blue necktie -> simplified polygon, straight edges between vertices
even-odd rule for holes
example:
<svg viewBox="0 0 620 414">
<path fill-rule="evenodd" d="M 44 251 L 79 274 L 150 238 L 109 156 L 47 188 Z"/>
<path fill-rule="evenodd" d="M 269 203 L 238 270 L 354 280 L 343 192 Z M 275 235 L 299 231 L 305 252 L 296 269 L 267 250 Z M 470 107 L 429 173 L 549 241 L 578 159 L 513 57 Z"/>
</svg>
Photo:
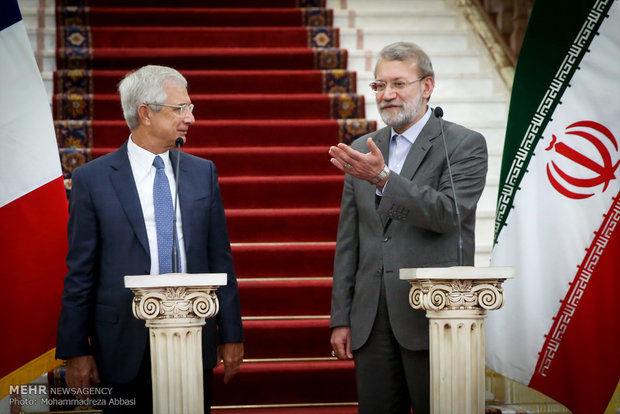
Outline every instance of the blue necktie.
<svg viewBox="0 0 620 414">
<path fill-rule="evenodd" d="M 156 227 L 159 262 L 159 273 L 162 274 L 172 272 L 172 259 L 173 219 L 174 213 L 172 199 L 168 180 L 164 168 L 164 162 L 160 156 L 156 156 L 152 164 L 156 169 L 153 191 L 153 197 Z"/>
</svg>

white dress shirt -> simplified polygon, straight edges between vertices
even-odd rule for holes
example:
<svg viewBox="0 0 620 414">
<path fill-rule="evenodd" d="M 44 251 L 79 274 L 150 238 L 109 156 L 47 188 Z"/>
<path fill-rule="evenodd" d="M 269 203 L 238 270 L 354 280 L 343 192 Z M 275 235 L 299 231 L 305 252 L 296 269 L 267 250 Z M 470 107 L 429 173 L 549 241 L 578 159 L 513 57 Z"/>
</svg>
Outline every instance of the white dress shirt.
<svg viewBox="0 0 620 414">
<path fill-rule="evenodd" d="M 156 168 L 152 165 L 156 155 L 160 156 L 164 163 L 164 169 L 170 186 L 171 196 L 174 206 L 174 198 L 176 187 L 176 182 L 168 150 L 161 154 L 154 154 L 142 148 L 135 144 L 130 135 L 127 147 L 129 160 L 139 197 L 144 218 L 150 252 L 151 264 L 150 274 L 154 275 L 159 273 L 159 261 L 155 215 L 153 197 L 153 188 L 156 171 Z M 179 272 L 187 272 L 186 259 L 183 234 L 180 203 L 177 200 L 177 222 L 176 226 L 179 245 L 180 267 Z"/>
</svg>

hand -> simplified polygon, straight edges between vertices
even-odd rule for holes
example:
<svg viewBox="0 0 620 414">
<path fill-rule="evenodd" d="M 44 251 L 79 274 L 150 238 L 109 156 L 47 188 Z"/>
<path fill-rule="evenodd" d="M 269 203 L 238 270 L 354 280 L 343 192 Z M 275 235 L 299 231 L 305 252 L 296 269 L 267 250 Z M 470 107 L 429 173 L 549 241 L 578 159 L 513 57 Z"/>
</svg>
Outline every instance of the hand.
<svg viewBox="0 0 620 414">
<path fill-rule="evenodd" d="M 224 377 L 224 384 L 227 384 L 238 371 L 243 360 L 244 350 L 243 343 L 226 343 L 218 345 L 218 362 L 223 361 L 225 370 Z"/>
<path fill-rule="evenodd" d="M 350 327 L 346 326 L 338 327 L 332 329 L 331 339 L 330 341 L 333 349 L 337 358 L 342 360 L 347 359 L 353 359 L 353 355 L 351 349 L 351 333 Z"/>
<path fill-rule="evenodd" d="M 370 181 L 374 180 L 384 168 L 385 162 L 382 153 L 369 136 L 367 143 L 370 152 L 365 154 L 355 150 L 345 144 L 341 143 L 336 146 L 330 147 L 329 153 L 333 158 L 330 159 L 331 163 L 342 171 L 360 179 Z"/>
<path fill-rule="evenodd" d="M 85 355 L 68 358 L 66 365 L 66 384 L 68 388 L 87 389 L 99 383 L 100 382 L 95 361 L 92 355 Z M 77 395 L 78 398 L 83 398 L 89 395 L 87 394 L 83 394 L 80 390 Z"/>
</svg>

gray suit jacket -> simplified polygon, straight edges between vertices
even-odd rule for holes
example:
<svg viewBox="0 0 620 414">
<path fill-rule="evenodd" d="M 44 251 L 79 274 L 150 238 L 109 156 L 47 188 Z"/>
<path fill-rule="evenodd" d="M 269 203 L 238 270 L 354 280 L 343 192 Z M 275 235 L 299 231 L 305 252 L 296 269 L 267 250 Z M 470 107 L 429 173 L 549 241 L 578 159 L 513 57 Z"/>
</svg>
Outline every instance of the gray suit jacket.
<svg viewBox="0 0 620 414">
<path fill-rule="evenodd" d="M 381 283 L 384 282 L 391 326 L 400 345 L 411 350 L 428 350 L 428 324 L 424 311 L 414 310 L 409 306 L 408 295 L 410 286 L 408 282 L 399 280 L 399 269 L 405 268 L 454 266 L 458 264 L 458 235 L 454 204 L 442 139 L 439 120 L 433 114 L 414 143 L 405 161 L 400 176 L 392 171 L 380 201 L 377 205 L 376 187 L 365 181 L 346 175 L 342 199 L 335 258 L 330 327 L 350 326 L 354 351 L 363 346 L 370 334 L 377 310 Z M 484 187 L 487 170 L 487 151 L 485 139 L 481 134 L 456 124 L 444 121 L 444 129 L 462 221 L 464 265 L 473 265 L 475 240 L 474 235 L 476 206 Z M 356 140 L 351 147 L 361 152 L 370 152 L 365 142 L 370 135 L 381 151 L 387 163 L 391 128 L 387 127 Z"/>
</svg>

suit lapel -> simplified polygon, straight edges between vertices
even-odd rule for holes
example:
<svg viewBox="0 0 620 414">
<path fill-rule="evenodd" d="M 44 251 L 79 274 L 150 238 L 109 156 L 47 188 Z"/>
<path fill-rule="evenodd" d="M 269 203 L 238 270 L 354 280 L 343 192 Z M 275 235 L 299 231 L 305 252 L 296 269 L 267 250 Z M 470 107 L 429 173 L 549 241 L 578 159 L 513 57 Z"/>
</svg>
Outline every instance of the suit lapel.
<svg viewBox="0 0 620 414">
<path fill-rule="evenodd" d="M 391 127 L 385 127 L 378 132 L 375 138 L 375 142 L 377 146 L 380 150 L 383 156 L 385 163 L 388 164 L 389 160 L 389 147 L 391 136 Z M 385 228 L 390 219 L 382 215 L 378 214 L 381 222 L 382 227 Z M 372 185 L 372 199 L 374 204 L 378 196 L 376 196 L 376 187 Z"/>
<path fill-rule="evenodd" d="M 141 206 L 127 152 L 127 142 L 118 149 L 118 150 L 111 154 L 110 165 L 112 171 L 110 175 L 110 179 L 113 187 L 120 201 L 125 214 L 138 239 L 144 248 L 146 252 L 150 255 L 147 235 Z"/>
<path fill-rule="evenodd" d="M 382 154 L 386 164 L 388 164 L 389 149 L 389 145 L 391 137 L 391 128 L 386 127 L 377 132 L 375 142 Z"/>
</svg>

